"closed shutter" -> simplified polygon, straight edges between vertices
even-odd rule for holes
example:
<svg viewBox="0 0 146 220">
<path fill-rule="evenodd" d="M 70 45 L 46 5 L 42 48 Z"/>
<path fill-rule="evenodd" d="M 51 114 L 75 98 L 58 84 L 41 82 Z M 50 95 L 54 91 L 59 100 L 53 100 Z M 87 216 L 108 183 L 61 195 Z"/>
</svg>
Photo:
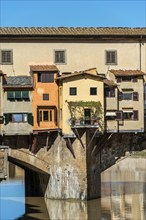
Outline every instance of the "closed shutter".
<svg viewBox="0 0 146 220">
<path fill-rule="evenodd" d="M 122 92 L 119 92 L 119 100 L 120 102 L 123 98 L 123 96 Z"/>
<path fill-rule="evenodd" d="M 133 120 L 138 120 L 138 110 L 134 110 L 133 113 Z"/>
<path fill-rule="evenodd" d="M 28 123 L 31 125 L 33 125 L 33 118 L 32 113 L 28 113 Z"/>
<path fill-rule="evenodd" d="M 133 92 L 133 101 L 138 101 L 139 100 L 139 96 L 138 92 Z"/>
<path fill-rule="evenodd" d="M 123 120 L 123 112 L 121 111 L 117 111 L 116 114 L 116 120 Z"/>
</svg>

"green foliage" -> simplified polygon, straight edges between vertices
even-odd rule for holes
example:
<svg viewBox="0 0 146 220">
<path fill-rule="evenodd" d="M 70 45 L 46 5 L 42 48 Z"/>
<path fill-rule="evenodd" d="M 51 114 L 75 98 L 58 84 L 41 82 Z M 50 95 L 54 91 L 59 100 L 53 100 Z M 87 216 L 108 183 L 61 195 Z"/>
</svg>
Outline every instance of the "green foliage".
<svg viewBox="0 0 146 220">
<path fill-rule="evenodd" d="M 77 116 L 84 117 L 84 109 L 87 108 L 91 109 L 91 117 L 95 119 L 99 119 L 101 117 L 102 111 L 102 107 L 100 102 L 98 101 L 99 102 L 91 101 L 85 101 L 87 102 L 81 101 L 72 101 L 68 102 L 67 100 L 69 110 L 70 112 L 71 118 L 76 118 L 79 117 Z"/>
</svg>

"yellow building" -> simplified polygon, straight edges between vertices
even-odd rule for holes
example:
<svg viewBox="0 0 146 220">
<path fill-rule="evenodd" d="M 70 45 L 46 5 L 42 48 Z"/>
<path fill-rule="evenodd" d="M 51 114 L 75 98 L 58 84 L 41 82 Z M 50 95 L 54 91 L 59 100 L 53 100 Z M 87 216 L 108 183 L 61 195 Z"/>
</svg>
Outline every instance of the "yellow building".
<svg viewBox="0 0 146 220">
<path fill-rule="evenodd" d="M 95 128 L 99 128 L 100 131 L 104 129 L 104 76 L 98 75 L 96 69 L 92 69 L 88 70 L 79 72 L 64 74 L 58 78 L 59 82 L 59 93 L 60 101 L 59 99 L 60 112 L 59 116 L 60 126 L 63 134 L 68 136 L 72 136 L 73 134 L 72 128 L 91 127 Z"/>
</svg>

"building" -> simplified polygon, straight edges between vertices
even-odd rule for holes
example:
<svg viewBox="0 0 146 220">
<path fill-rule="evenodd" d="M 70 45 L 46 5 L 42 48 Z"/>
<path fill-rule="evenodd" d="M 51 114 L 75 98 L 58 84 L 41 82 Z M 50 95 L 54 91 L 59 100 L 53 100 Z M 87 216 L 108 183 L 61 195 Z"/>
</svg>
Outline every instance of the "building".
<svg viewBox="0 0 146 220">
<path fill-rule="evenodd" d="M 70 136 L 74 135 L 73 134 L 72 128 L 98 128 L 102 132 L 104 129 L 104 77 L 98 74 L 95 68 L 92 69 L 68 74 L 62 74 L 62 76 L 58 77 L 59 82 L 60 112 L 60 127 L 64 135 Z"/>
<path fill-rule="evenodd" d="M 144 132 L 144 79 L 145 73 L 139 70 L 110 70 L 107 75 L 107 78 L 111 78 L 117 85 L 117 87 L 113 87 L 109 89 L 111 90 L 106 92 L 106 98 L 107 102 L 106 111 L 107 131 L 114 132 Z"/>
<path fill-rule="evenodd" d="M 33 119 L 32 114 L 32 96 L 33 84 L 32 77 L 30 76 L 5 76 L 5 81 L 3 85 L 4 94 L 3 95 L 3 105 L 4 123 L 2 131 L 3 136 L 4 135 L 30 135 L 32 132 Z"/>
<path fill-rule="evenodd" d="M 58 128 L 58 86 L 56 80 L 58 74 L 58 70 L 56 66 L 54 65 L 31 65 L 30 68 L 33 78 L 34 87 L 33 94 L 33 98 L 32 105 L 34 121 L 33 128 L 33 133 L 43 132 L 47 132 L 51 130 L 54 130 Z"/>
</svg>

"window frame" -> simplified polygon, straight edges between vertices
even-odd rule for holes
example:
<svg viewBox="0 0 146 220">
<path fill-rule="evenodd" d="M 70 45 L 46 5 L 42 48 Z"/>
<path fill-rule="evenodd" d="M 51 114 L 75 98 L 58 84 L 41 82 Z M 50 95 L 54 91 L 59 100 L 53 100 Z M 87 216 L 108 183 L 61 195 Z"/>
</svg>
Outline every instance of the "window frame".
<svg viewBox="0 0 146 220">
<path fill-rule="evenodd" d="M 77 94 L 77 87 L 69 87 L 69 95 L 72 96 L 76 96 Z M 75 89 L 74 91 L 76 92 L 74 94 L 70 91 L 72 90 Z"/>
<path fill-rule="evenodd" d="M 43 99 L 44 101 L 48 101 L 49 99 L 49 93 L 43 93 L 42 96 L 43 94 Z"/>
<path fill-rule="evenodd" d="M 4 49 L 0 50 L 0 64 L 3 65 L 12 65 L 13 63 L 13 50 L 11 49 Z M 2 53 L 4 52 L 9 52 L 10 54 L 10 61 L 4 61 L 3 63 L 3 57 Z"/>
<path fill-rule="evenodd" d="M 49 71 L 51 72 L 48 71 L 46 72 L 38 72 L 37 75 L 37 82 L 40 83 L 54 83 L 54 74 L 56 73 Z"/>
<path fill-rule="evenodd" d="M 93 95 L 93 96 L 97 95 L 97 87 L 90 87 L 90 95 Z M 94 89 L 96 90 L 94 91 Z M 93 94 L 95 92 L 95 94 Z M 93 91 L 94 91 L 94 92 Z"/>
<path fill-rule="evenodd" d="M 28 113 L 11 113 L 11 121 L 9 122 L 16 123 L 28 123 Z M 22 118 L 22 120 L 16 121 L 14 118 L 14 116 L 17 116 L 15 115 L 20 115 Z M 27 120 L 25 120 L 25 115 L 27 118 Z"/>
<path fill-rule="evenodd" d="M 67 59 L 66 50 L 64 49 L 55 49 L 54 52 L 54 63 L 58 65 L 63 65 L 67 64 Z M 57 62 L 59 60 L 56 60 L 56 53 L 59 52 L 57 53 L 62 52 L 64 53 L 63 62 L 59 62 L 61 61 Z"/>
<path fill-rule="evenodd" d="M 118 64 L 117 59 L 117 50 L 105 50 L 105 65 L 117 65 Z M 108 62 L 108 57 L 107 59 L 108 53 L 114 53 L 115 59 L 114 57 L 115 61 L 116 62 Z M 110 54 L 110 56 L 111 56 L 111 55 Z M 111 60 L 110 59 L 110 61 L 111 61 Z"/>
</svg>

